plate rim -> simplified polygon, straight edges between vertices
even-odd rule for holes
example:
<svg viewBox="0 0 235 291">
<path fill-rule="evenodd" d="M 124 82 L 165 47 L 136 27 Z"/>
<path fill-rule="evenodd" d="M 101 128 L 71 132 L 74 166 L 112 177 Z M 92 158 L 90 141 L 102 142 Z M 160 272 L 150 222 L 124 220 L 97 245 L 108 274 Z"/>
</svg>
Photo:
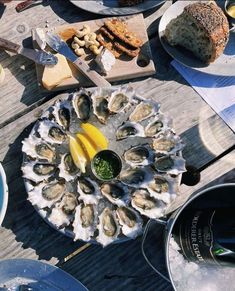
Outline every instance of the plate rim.
<svg viewBox="0 0 235 291">
<path fill-rule="evenodd" d="M 0 164 L 0 179 L 2 180 L 3 188 L 3 202 L 2 209 L 0 213 L 0 227 L 2 224 L 3 220 L 4 220 L 7 209 L 8 203 L 8 188 L 6 176 L 4 169 L 1 163 Z"/>
</svg>

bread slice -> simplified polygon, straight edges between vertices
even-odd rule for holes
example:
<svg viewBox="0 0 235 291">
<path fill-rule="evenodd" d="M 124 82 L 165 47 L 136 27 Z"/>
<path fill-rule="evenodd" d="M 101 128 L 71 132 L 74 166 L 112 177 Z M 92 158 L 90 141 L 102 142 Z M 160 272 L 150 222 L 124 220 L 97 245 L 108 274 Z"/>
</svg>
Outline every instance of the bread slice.
<svg viewBox="0 0 235 291">
<path fill-rule="evenodd" d="M 205 63 L 211 63 L 222 54 L 229 39 L 229 25 L 227 19 L 222 10 L 215 3 L 211 2 L 206 3 L 204 2 L 196 2 L 185 7 L 183 12 L 176 18 L 170 21 L 165 30 L 164 36 L 168 43 L 173 46 L 179 45 L 193 52 L 193 54 Z"/>
</svg>

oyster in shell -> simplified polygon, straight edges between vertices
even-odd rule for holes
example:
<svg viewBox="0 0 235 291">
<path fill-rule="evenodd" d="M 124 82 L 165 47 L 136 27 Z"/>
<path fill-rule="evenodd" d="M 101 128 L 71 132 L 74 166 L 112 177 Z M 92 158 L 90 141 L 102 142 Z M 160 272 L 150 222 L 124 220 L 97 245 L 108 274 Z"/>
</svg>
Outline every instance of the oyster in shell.
<svg viewBox="0 0 235 291">
<path fill-rule="evenodd" d="M 102 212 L 99 217 L 99 222 L 98 226 L 99 234 L 96 239 L 98 240 L 96 241 L 103 245 L 103 247 L 108 245 L 116 240 L 120 232 L 120 227 L 118 223 L 115 211 L 111 210 L 110 208 L 106 207 Z"/>
<path fill-rule="evenodd" d="M 139 124 L 138 123 L 126 122 L 117 128 L 116 134 L 116 138 L 117 140 L 121 140 L 130 137 L 143 137 L 145 136 L 144 132 L 144 128 Z"/>
<path fill-rule="evenodd" d="M 170 118 L 166 117 L 162 114 L 158 114 L 146 127 L 145 129 L 145 133 L 146 137 L 156 137 L 161 133 L 171 129 L 172 125 L 172 121 Z"/>
<path fill-rule="evenodd" d="M 67 141 L 67 135 L 62 129 L 59 125 L 51 121 L 47 120 L 43 120 L 39 122 L 38 133 L 40 134 L 41 138 L 50 143 L 62 144 L 63 143 Z"/>
<path fill-rule="evenodd" d="M 79 200 L 81 200 L 86 204 L 97 204 L 101 196 L 99 187 L 97 183 L 89 178 L 83 177 L 79 177 L 78 180 L 77 186 L 77 190 L 79 194 Z"/>
<path fill-rule="evenodd" d="M 97 210 L 95 206 L 96 205 L 91 204 L 83 205 L 85 204 L 81 204 L 76 207 L 75 216 L 75 218 L 73 224 L 73 231 L 75 235 L 74 241 L 79 239 L 85 241 L 89 241 L 94 234 L 96 229 L 97 223 Z"/>
<path fill-rule="evenodd" d="M 124 206 L 129 203 L 130 200 L 128 188 L 126 186 L 119 182 L 106 182 L 101 185 L 100 190 L 103 196 L 104 196 L 112 203 L 118 206 Z"/>
<path fill-rule="evenodd" d="M 52 162 L 55 158 L 56 154 L 55 153 L 55 148 L 33 135 L 30 135 L 28 138 L 23 141 L 22 142 L 23 146 L 22 147 L 22 151 L 32 158 L 46 160 L 49 162 Z"/>
<path fill-rule="evenodd" d="M 73 95 L 72 103 L 77 116 L 81 121 L 86 122 L 90 117 L 92 110 L 92 101 L 88 93 L 88 92 L 83 89 Z"/>
<path fill-rule="evenodd" d="M 124 159 L 129 165 L 133 167 L 140 166 L 144 166 L 153 163 L 154 158 L 154 154 L 152 149 L 148 146 L 150 145 L 139 145 L 131 148 L 124 152 Z"/>
<path fill-rule="evenodd" d="M 158 158 L 155 159 L 154 166 L 157 171 L 160 172 L 166 173 L 172 175 L 177 175 L 186 171 L 185 164 L 185 160 L 181 157 L 176 156 L 172 155 L 173 156 L 165 156 Z"/>
<path fill-rule="evenodd" d="M 92 95 L 91 97 L 93 102 L 92 101 L 93 107 L 93 111 L 96 116 L 101 123 L 104 124 L 106 123 L 110 115 L 110 111 L 108 108 L 108 96 L 107 96 L 102 88 L 98 88 Z"/>
<path fill-rule="evenodd" d="M 28 192 L 28 200 L 34 205 L 41 209 L 47 207 L 51 208 L 50 207 L 60 200 L 65 191 L 66 190 L 65 185 L 62 181 L 53 180 L 52 182 L 48 183 L 48 184 L 43 182 L 38 185 L 35 186 L 32 190 Z"/>
<path fill-rule="evenodd" d="M 152 116 L 157 114 L 159 110 L 160 106 L 159 104 L 151 100 L 145 100 L 147 101 L 142 101 L 141 103 L 137 105 L 133 112 L 130 114 L 129 119 L 132 122 L 140 122 Z"/>
<path fill-rule="evenodd" d="M 135 95 L 135 93 L 134 89 L 130 86 L 126 87 L 126 86 L 124 87 L 119 87 L 117 90 L 112 93 L 108 104 L 108 110 L 109 108 L 110 112 L 117 113 L 124 112 L 130 105 L 132 100 Z"/>
<path fill-rule="evenodd" d="M 167 154 L 169 155 L 174 154 L 182 150 L 184 146 L 179 136 L 175 135 L 171 130 L 160 135 L 159 136 L 159 137 L 153 140 L 153 149 L 158 153 Z"/>
<path fill-rule="evenodd" d="M 68 182 L 72 180 L 78 175 L 81 173 L 74 163 L 72 157 L 70 153 L 67 153 L 63 155 L 61 159 L 61 162 L 58 167 L 60 171 L 59 174 L 60 177 L 65 179 Z"/>
<path fill-rule="evenodd" d="M 123 207 L 118 207 L 116 211 L 119 222 L 122 227 L 122 232 L 124 235 L 133 239 L 137 237 L 138 235 L 142 233 L 142 227 L 143 221 L 139 214 L 135 211 L 129 207 L 125 207 L 121 206 Z"/>
<path fill-rule="evenodd" d="M 70 224 L 71 220 L 72 220 L 75 209 L 78 204 L 77 197 L 72 193 L 66 192 L 68 193 L 65 193 L 61 201 L 57 203 L 56 203 L 54 209 L 53 207 L 50 216 L 49 214 L 48 220 L 54 225 L 58 227 L 64 227 Z"/>
<path fill-rule="evenodd" d="M 126 170 L 125 170 L 120 173 L 120 178 L 121 182 L 128 186 L 132 187 L 137 188 L 144 186 L 147 183 L 152 180 L 152 175 L 153 175 L 152 171 L 148 168 L 130 168 Z"/>
<path fill-rule="evenodd" d="M 56 167 L 54 164 L 32 161 L 33 162 L 29 162 L 22 167 L 23 177 L 28 179 L 36 183 L 40 182 L 44 180 L 48 180 L 48 178 L 55 174 L 57 168 Z"/>
<path fill-rule="evenodd" d="M 72 107 L 69 101 L 67 100 L 58 100 L 53 107 L 53 114 L 57 123 L 65 130 L 69 130 L 70 125 L 71 123 L 72 111 Z"/>
<path fill-rule="evenodd" d="M 145 189 L 138 189 L 132 194 L 132 198 L 131 203 L 133 208 L 134 208 L 143 215 L 144 215 L 150 218 L 158 218 L 164 215 L 164 210 L 165 212 L 166 205 L 163 201 L 159 200 L 156 199 L 150 196 L 149 192 Z"/>
</svg>

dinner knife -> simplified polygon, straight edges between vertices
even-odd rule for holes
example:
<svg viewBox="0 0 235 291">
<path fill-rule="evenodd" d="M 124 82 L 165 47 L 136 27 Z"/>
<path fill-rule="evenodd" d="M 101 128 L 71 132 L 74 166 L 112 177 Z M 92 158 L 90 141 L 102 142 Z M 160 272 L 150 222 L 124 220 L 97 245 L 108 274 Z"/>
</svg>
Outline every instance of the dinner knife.
<svg viewBox="0 0 235 291">
<path fill-rule="evenodd" d="M 18 54 L 20 54 L 36 62 L 37 63 L 45 66 L 50 65 L 56 65 L 58 61 L 57 57 L 52 54 L 46 52 L 41 50 L 37 51 L 32 49 L 26 48 L 25 48 L 21 45 L 17 44 L 2 38 L 0 38 L 0 48 L 2 48 L 5 50 Z"/>
<path fill-rule="evenodd" d="M 54 50 L 59 53 L 63 55 L 70 61 L 74 64 L 74 66 L 78 68 L 82 73 L 83 74 L 91 80 L 96 86 L 105 88 L 106 87 L 110 87 L 111 85 L 108 81 L 94 70 L 90 69 L 89 65 L 83 60 L 77 56 L 61 38 L 57 35 L 47 31 L 46 36 L 46 41 L 49 46 Z"/>
</svg>

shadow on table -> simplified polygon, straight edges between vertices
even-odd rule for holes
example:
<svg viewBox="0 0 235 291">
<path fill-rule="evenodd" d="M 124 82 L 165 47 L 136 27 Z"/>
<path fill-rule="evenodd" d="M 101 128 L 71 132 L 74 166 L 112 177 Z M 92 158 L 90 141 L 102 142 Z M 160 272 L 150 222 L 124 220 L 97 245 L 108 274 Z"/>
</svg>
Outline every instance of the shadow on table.
<svg viewBox="0 0 235 291">
<path fill-rule="evenodd" d="M 3 222 L 2 227 L 10 230 L 15 235 L 11 235 L 9 240 L 6 239 L 6 245 L 5 250 L 9 248 L 8 257 L 20 257 L 37 258 L 50 261 L 53 257 L 55 261 L 59 261 L 81 246 L 83 244 L 79 242 L 73 242 L 72 238 L 68 238 L 52 228 L 47 224 L 44 221 L 34 209 L 30 202 L 27 201 L 27 194 L 24 185 L 21 169 L 22 158 L 21 145 L 22 140 L 28 136 L 34 124 L 29 124 L 25 129 L 10 146 L 10 147 L 3 161 L 3 166 L 6 173 L 9 190 L 9 197 L 7 213 Z M 20 247 L 24 250 L 19 251 Z"/>
</svg>

